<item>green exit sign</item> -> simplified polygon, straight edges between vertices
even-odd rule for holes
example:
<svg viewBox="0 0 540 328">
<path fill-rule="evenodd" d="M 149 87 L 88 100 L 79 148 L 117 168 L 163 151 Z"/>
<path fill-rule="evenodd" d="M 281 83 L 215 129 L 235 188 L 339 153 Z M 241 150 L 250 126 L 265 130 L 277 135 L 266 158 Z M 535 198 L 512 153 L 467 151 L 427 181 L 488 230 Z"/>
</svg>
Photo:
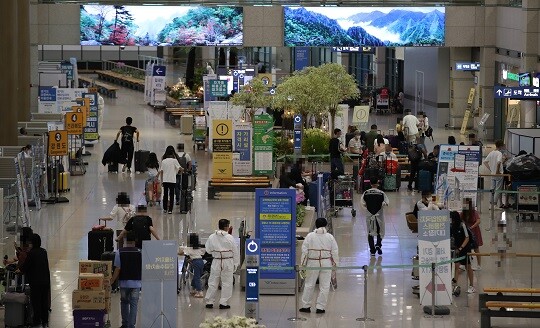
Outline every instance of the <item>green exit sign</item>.
<svg viewBox="0 0 540 328">
<path fill-rule="evenodd" d="M 505 70 L 504 72 L 503 70 L 503 79 L 507 80 L 518 81 L 519 81 L 519 75 L 515 73 L 509 72 Z"/>
</svg>

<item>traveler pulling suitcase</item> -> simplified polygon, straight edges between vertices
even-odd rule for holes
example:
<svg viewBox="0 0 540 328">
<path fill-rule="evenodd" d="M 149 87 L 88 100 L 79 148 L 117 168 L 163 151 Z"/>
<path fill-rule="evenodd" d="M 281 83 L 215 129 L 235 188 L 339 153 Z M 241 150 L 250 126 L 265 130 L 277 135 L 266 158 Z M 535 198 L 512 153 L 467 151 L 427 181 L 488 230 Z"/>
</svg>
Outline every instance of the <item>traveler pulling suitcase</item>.
<svg viewBox="0 0 540 328">
<path fill-rule="evenodd" d="M 58 176 L 58 188 L 60 192 L 65 192 L 70 190 L 69 187 L 69 176 L 68 172 L 60 172 Z"/>
<path fill-rule="evenodd" d="M 111 268 L 112 266 L 112 273 L 115 270 L 114 263 L 116 253 L 113 251 L 111 252 L 104 252 L 101 256 L 101 261 L 108 261 L 112 262 Z M 111 286 L 111 292 L 117 292 L 119 288 L 118 285 L 118 280 L 116 280 Z"/>
<path fill-rule="evenodd" d="M 154 178 L 150 178 L 146 180 L 145 185 L 145 196 L 147 204 L 147 206 L 153 206 L 157 203 L 159 204 L 161 201 L 161 184 L 158 178 L 156 177 Z"/>
<path fill-rule="evenodd" d="M 137 172 L 142 173 L 147 171 L 146 164 L 146 160 L 147 162 L 150 152 L 151 151 L 145 150 L 136 150 L 134 154 L 135 168 L 135 172 Z"/>
<path fill-rule="evenodd" d="M 114 249 L 113 243 L 114 239 L 114 233 L 112 229 L 106 227 L 106 223 L 105 226 L 97 226 L 91 229 L 88 233 L 88 260 L 101 260 L 102 253 L 108 252 L 112 252 Z"/>
</svg>

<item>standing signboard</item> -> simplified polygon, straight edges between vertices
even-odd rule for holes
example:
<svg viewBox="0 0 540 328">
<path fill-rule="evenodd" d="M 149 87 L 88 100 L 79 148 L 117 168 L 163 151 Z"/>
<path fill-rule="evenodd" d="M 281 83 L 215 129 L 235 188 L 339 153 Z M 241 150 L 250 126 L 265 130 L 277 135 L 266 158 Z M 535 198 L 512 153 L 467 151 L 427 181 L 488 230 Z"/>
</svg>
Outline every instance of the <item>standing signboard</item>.
<svg viewBox="0 0 540 328">
<path fill-rule="evenodd" d="M 99 138 L 98 122 L 99 118 L 98 105 L 98 97 L 97 93 L 83 93 L 83 99 L 89 99 L 89 110 L 86 122 L 86 126 L 84 130 L 84 139 L 92 141 L 93 140 L 98 140 Z"/>
<path fill-rule="evenodd" d="M 297 155 L 301 155 L 302 151 L 302 141 L 303 121 L 302 117 L 300 114 L 296 114 L 293 118 L 293 142 L 294 154 Z"/>
<path fill-rule="evenodd" d="M 178 300 L 177 290 L 178 258 L 177 256 L 178 246 L 177 242 L 173 240 L 143 240 L 142 251 L 142 290 L 147 291 L 141 299 L 142 304 L 141 308 L 141 327 L 178 327 L 177 322 Z"/>
<path fill-rule="evenodd" d="M 48 131 L 48 156 L 66 156 L 68 153 L 68 135 L 67 130 L 57 130 L 53 131 Z"/>
<path fill-rule="evenodd" d="M 466 145 L 462 146 L 454 145 L 441 145 L 440 149 L 436 182 L 436 193 L 438 202 L 444 204 L 446 209 L 461 211 L 463 207 L 463 198 L 471 198 L 474 205 L 476 204 L 478 180 L 479 170 L 479 163 L 481 160 L 481 151 L 480 146 L 474 146 Z"/>
<path fill-rule="evenodd" d="M 253 124 L 253 132 L 254 136 L 253 140 L 254 162 L 254 175 L 268 175 L 274 173 L 273 160 L 273 119 L 270 115 L 264 114 L 262 115 L 256 115 Z"/>
<path fill-rule="evenodd" d="M 203 104 L 205 110 L 208 110 L 209 107 L 211 102 L 216 100 L 216 97 L 211 96 L 210 87 L 210 80 L 214 80 L 218 78 L 216 74 L 209 74 L 203 76 L 204 103 Z"/>
<path fill-rule="evenodd" d="M 245 293 L 246 297 L 245 316 L 259 321 L 259 290 L 260 276 L 259 272 L 260 260 L 260 241 L 257 239 L 247 239 L 245 245 L 246 280 Z"/>
<path fill-rule="evenodd" d="M 435 292 L 435 305 L 450 305 L 452 301 L 451 264 L 437 265 L 435 269 L 435 284 L 433 284 L 431 264 L 448 261 L 451 259 L 450 236 L 450 222 L 448 210 L 440 210 L 438 211 L 419 211 L 418 224 L 418 236 L 419 264 L 426 266 L 419 268 L 420 300 L 421 305 L 432 305 L 432 293 Z"/>
<path fill-rule="evenodd" d="M 212 161 L 213 173 L 212 177 L 217 179 L 222 178 L 231 178 L 233 169 L 232 158 L 233 147 L 232 140 L 233 135 L 232 120 L 213 120 L 212 123 L 213 136 L 212 143 Z"/>
<path fill-rule="evenodd" d="M 152 70 L 151 88 L 150 93 L 151 94 L 150 99 L 150 105 L 155 106 L 165 106 L 166 94 L 165 95 L 165 100 L 163 97 L 163 91 L 165 90 L 166 82 L 166 66 L 158 65 L 153 65 Z"/>
<path fill-rule="evenodd" d="M 262 270 L 260 274 L 260 294 L 294 294 L 295 280 L 295 270 L 291 268 L 296 264 L 296 240 L 295 236 L 296 228 L 296 191 L 293 189 L 256 189 L 256 195 L 255 214 L 256 236 L 260 241 L 261 250 L 260 259 L 260 268 L 273 268 Z"/>
<path fill-rule="evenodd" d="M 76 104 L 76 98 L 82 98 L 83 93 L 87 93 L 89 89 L 83 88 L 56 88 L 56 104 L 57 106 L 56 113 L 60 113 L 67 112 L 71 111 L 71 107 Z"/>
<path fill-rule="evenodd" d="M 23 217 L 22 221 L 26 226 L 30 226 L 30 220 L 28 196 L 26 178 L 28 176 L 26 170 L 26 163 L 24 155 L 20 153 L 14 157 L 14 162 L 15 166 L 18 195 L 19 205 L 22 210 Z"/>
<path fill-rule="evenodd" d="M 56 87 L 50 86 L 39 86 L 38 113 L 56 113 L 57 108 L 56 103 Z"/>
<path fill-rule="evenodd" d="M 84 123 L 83 122 L 84 114 L 81 112 L 71 112 L 65 114 L 65 127 L 67 131 L 68 135 L 81 135 L 83 132 L 83 127 Z"/>
<path fill-rule="evenodd" d="M 252 133 L 251 124 L 248 122 L 234 122 L 233 126 L 234 130 L 234 144 L 233 142 L 234 150 L 233 148 L 236 157 L 233 161 L 233 175 L 246 176 L 252 175 L 253 170 L 252 159 L 251 147 L 252 141 Z"/>
<path fill-rule="evenodd" d="M 151 95 L 151 90 L 152 76 L 153 68 L 154 64 L 149 61 L 146 66 L 145 73 L 145 77 L 144 98 L 144 102 L 148 104 L 150 103 Z"/>
</svg>

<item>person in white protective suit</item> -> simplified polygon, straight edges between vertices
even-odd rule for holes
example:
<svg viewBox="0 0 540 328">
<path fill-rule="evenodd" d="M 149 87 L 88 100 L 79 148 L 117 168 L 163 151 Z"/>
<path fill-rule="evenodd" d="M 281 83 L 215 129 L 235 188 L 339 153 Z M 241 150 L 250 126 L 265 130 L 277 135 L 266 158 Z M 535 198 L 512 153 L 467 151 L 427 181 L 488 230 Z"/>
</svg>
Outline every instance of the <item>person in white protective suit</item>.
<svg viewBox="0 0 540 328">
<path fill-rule="evenodd" d="M 327 220 L 323 218 L 318 218 L 315 223 L 316 229 L 307 235 L 302 246 L 302 263 L 308 267 L 329 267 L 334 266 L 339 263 L 338 246 L 335 239 L 332 234 L 328 233 L 326 229 L 327 224 Z M 319 280 L 319 293 L 316 304 L 316 313 L 325 313 L 325 311 L 331 280 L 332 270 L 307 270 L 302 298 L 302 307 L 299 311 L 301 312 L 310 313 L 313 294 L 317 279 Z"/>
<path fill-rule="evenodd" d="M 98 95 L 98 133 L 102 131 L 103 118 L 104 112 L 105 103 L 103 98 L 99 93 Z"/>
<path fill-rule="evenodd" d="M 210 275 L 208 281 L 208 289 L 205 298 L 206 308 L 213 308 L 215 297 L 220 279 L 221 279 L 221 297 L 219 303 L 219 309 L 230 309 L 228 302 L 232 295 L 233 283 L 233 274 L 239 264 L 239 249 L 232 235 L 228 233 L 230 221 L 226 219 L 220 219 L 218 223 L 219 229 L 209 237 L 205 245 L 206 251 L 213 256 Z"/>
<path fill-rule="evenodd" d="M 380 255 L 382 255 L 382 239 L 384 238 L 385 230 L 385 223 L 383 211 L 383 206 L 388 206 L 389 200 L 386 194 L 382 190 L 378 189 L 378 178 L 374 178 L 370 181 L 372 187 L 364 192 L 361 198 L 361 203 L 363 207 L 367 209 L 366 222 L 368 233 L 368 240 L 371 256 L 375 256 L 376 251 Z M 377 236 L 377 243 L 374 242 L 374 237 Z"/>
</svg>

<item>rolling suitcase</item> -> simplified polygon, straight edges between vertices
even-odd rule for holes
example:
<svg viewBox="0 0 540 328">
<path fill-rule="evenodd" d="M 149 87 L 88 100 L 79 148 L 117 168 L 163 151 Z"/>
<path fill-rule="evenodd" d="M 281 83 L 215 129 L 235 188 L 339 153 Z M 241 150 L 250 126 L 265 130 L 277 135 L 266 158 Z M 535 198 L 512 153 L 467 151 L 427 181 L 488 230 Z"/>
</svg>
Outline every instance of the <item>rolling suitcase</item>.
<svg viewBox="0 0 540 328">
<path fill-rule="evenodd" d="M 145 150 L 136 150 L 134 154 L 135 168 L 135 172 L 137 172 L 142 173 L 147 171 L 146 164 L 146 162 L 149 156 L 150 152 L 151 151 Z"/>
<path fill-rule="evenodd" d="M 114 173 L 118 173 L 118 169 L 119 165 L 118 163 L 108 163 L 107 168 L 108 168 L 108 172 Z"/>
<path fill-rule="evenodd" d="M 187 190 L 181 190 L 180 205 L 180 213 L 182 214 L 186 214 L 191 211 L 191 206 L 193 199 L 191 191 Z"/>
<path fill-rule="evenodd" d="M 108 261 L 112 262 L 111 268 L 112 266 L 112 271 L 113 273 L 115 269 L 114 262 L 116 254 L 114 251 L 109 252 L 109 251 L 105 252 L 101 255 L 101 261 Z M 118 286 L 118 279 L 113 283 L 111 285 L 111 292 L 115 292 L 118 291 L 119 287 Z"/>
<path fill-rule="evenodd" d="M 156 178 L 151 178 L 146 180 L 145 185 L 145 193 L 146 201 L 148 206 L 152 206 L 156 203 L 160 203 L 161 201 L 161 185 L 159 180 L 156 176 Z"/>
<path fill-rule="evenodd" d="M 68 172 L 60 172 L 58 176 L 58 188 L 60 192 L 65 192 L 70 190 L 69 187 L 69 176 Z"/>
<path fill-rule="evenodd" d="M 432 191 L 433 187 L 432 180 L 432 174 L 430 171 L 424 170 L 419 170 L 418 174 L 418 178 L 417 186 L 418 190 L 423 191 Z"/>
<path fill-rule="evenodd" d="M 5 314 L 4 321 L 5 327 L 11 327 L 30 326 L 32 323 L 32 315 L 30 305 L 30 299 L 26 292 L 21 293 L 15 292 L 8 292 L 3 295 L 2 299 L 5 309 Z"/>
<path fill-rule="evenodd" d="M 386 191 L 396 191 L 397 189 L 397 175 L 395 174 L 387 174 L 389 175 L 385 175 L 383 179 L 383 190 Z"/>
<path fill-rule="evenodd" d="M 108 252 L 112 252 L 114 248 L 113 243 L 114 239 L 114 235 L 113 230 L 109 229 L 105 229 L 95 230 L 94 229 L 88 232 L 88 260 L 101 260 L 102 253 Z"/>
</svg>

